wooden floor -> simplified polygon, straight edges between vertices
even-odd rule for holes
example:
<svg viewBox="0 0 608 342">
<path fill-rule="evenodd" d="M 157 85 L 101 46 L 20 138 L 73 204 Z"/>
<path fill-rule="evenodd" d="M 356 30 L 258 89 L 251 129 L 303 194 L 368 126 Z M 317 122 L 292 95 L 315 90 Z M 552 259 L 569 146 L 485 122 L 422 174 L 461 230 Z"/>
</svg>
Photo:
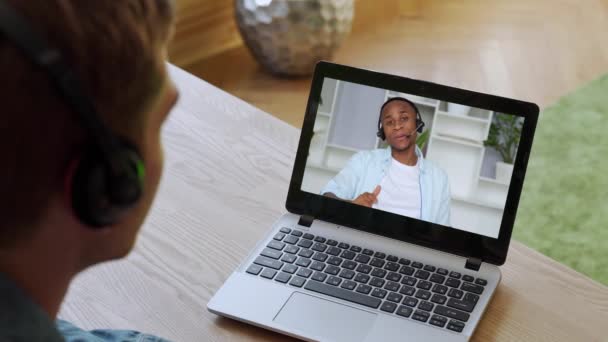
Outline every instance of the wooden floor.
<svg viewBox="0 0 608 342">
<path fill-rule="evenodd" d="M 387 11 L 387 16 L 382 16 L 379 8 L 372 14 L 368 7 L 371 2 L 357 1 L 355 28 L 334 56 L 333 61 L 503 96 L 519 98 L 537 103 L 543 108 L 580 85 L 608 71 L 608 0 L 440 0 L 411 0 L 402 2 Z M 264 72 L 241 43 L 197 61 L 180 66 L 209 82 L 297 127 L 301 126 L 310 83 L 310 79 L 278 79 Z M 374 18 L 364 20 L 366 15 Z"/>
</svg>

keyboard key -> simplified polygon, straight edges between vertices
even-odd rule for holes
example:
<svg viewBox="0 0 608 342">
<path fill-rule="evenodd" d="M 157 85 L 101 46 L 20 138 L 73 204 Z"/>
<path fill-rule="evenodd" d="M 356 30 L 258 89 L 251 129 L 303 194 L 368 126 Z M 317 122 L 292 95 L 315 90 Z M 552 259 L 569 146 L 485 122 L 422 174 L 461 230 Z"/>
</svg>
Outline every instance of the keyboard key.
<svg viewBox="0 0 608 342">
<path fill-rule="evenodd" d="M 318 261 L 323 262 L 328 259 L 328 255 L 323 253 L 317 252 L 317 254 L 316 252 L 312 258 L 312 259 Z"/>
<path fill-rule="evenodd" d="M 399 264 L 404 265 L 408 265 L 412 262 L 410 260 L 405 258 L 402 258 L 398 260 Z"/>
<path fill-rule="evenodd" d="M 356 289 L 355 291 L 361 293 L 365 294 L 369 294 L 371 292 L 372 288 L 371 286 L 364 284 L 359 284 Z"/>
<path fill-rule="evenodd" d="M 280 233 L 274 234 L 276 235 L 272 238 L 275 240 L 279 241 L 284 240 L 282 239 L 286 236 L 284 235 L 286 234 L 278 232 Z"/>
<path fill-rule="evenodd" d="M 431 302 L 442 305 L 446 302 L 447 298 L 448 297 L 438 294 L 434 294 L 431 299 Z"/>
<path fill-rule="evenodd" d="M 456 298 L 459 299 L 463 296 L 463 291 L 453 288 L 451 289 L 450 289 L 447 295 L 450 297 Z"/>
<path fill-rule="evenodd" d="M 394 271 L 392 272 L 399 270 L 399 264 L 398 264 L 394 262 L 388 262 L 384 268 L 389 271 Z"/>
<path fill-rule="evenodd" d="M 314 243 L 311 249 L 315 251 L 322 252 L 323 252 L 329 247 L 325 244 L 321 243 L 316 242 L 318 243 Z"/>
<path fill-rule="evenodd" d="M 432 274 L 429 280 L 432 282 L 436 283 L 441 284 L 445 281 L 445 277 L 441 275 L 435 273 L 433 274 Z"/>
<path fill-rule="evenodd" d="M 357 272 L 360 272 L 366 274 L 370 273 L 370 272 L 372 269 L 372 267 L 368 265 L 361 264 L 356 268 Z"/>
<path fill-rule="evenodd" d="M 443 268 L 439 268 L 437 271 L 438 274 L 446 276 L 447 274 L 448 276 L 448 270 L 447 270 Z"/>
<path fill-rule="evenodd" d="M 326 253 L 334 256 L 338 256 L 341 252 L 342 250 L 340 248 L 332 246 L 327 249 Z"/>
<path fill-rule="evenodd" d="M 451 272 L 450 273 L 450 277 L 457 279 L 460 279 L 461 278 L 461 274 L 459 272 L 455 272 L 453 271 Z"/>
<path fill-rule="evenodd" d="M 350 250 L 356 253 L 358 253 L 362 251 L 362 248 L 358 246 L 357 246 L 354 245 L 350 247 Z"/>
<path fill-rule="evenodd" d="M 311 275 L 313 271 L 309 269 L 305 268 L 299 268 L 299 269 L 296 274 L 297 275 L 301 277 L 307 278 Z"/>
<path fill-rule="evenodd" d="M 315 253 L 312 251 L 307 249 L 303 249 L 297 254 L 300 256 L 305 258 L 309 258 Z"/>
<path fill-rule="evenodd" d="M 419 270 L 413 275 L 417 278 L 425 280 L 428 279 L 428 278 L 430 274 L 428 271 L 420 270 Z"/>
<path fill-rule="evenodd" d="M 280 259 L 283 254 L 282 252 L 273 249 L 267 248 L 265 248 L 261 253 L 261 255 L 272 259 Z"/>
<path fill-rule="evenodd" d="M 386 279 L 390 281 L 399 282 L 401 280 L 402 276 L 399 274 L 394 272 L 390 272 L 386 277 Z"/>
<path fill-rule="evenodd" d="M 278 270 L 283 266 L 283 262 L 282 262 L 262 256 L 259 256 L 255 259 L 254 263 L 259 265 L 277 270 Z"/>
<path fill-rule="evenodd" d="M 285 254 L 281 259 L 281 261 L 292 264 L 297 258 L 295 255 L 287 254 Z"/>
<path fill-rule="evenodd" d="M 380 308 L 381 310 L 386 312 L 393 313 L 397 307 L 397 304 L 396 304 L 392 302 L 384 301 Z"/>
<path fill-rule="evenodd" d="M 246 272 L 254 275 L 258 275 L 261 271 L 263 268 L 260 266 L 255 264 L 252 264 L 247 268 Z"/>
<path fill-rule="evenodd" d="M 420 280 L 416 286 L 416 287 L 424 290 L 428 290 L 431 289 L 432 285 L 432 283 L 428 281 Z"/>
<path fill-rule="evenodd" d="M 349 244 L 341 242 L 341 243 L 338 244 L 338 247 L 342 249 L 347 249 L 351 246 Z"/>
<path fill-rule="evenodd" d="M 347 269 L 343 269 L 339 274 L 340 277 L 343 278 L 347 279 L 351 279 L 355 276 L 355 272 L 351 270 Z"/>
<path fill-rule="evenodd" d="M 274 280 L 282 283 L 286 283 L 290 280 L 291 276 L 290 274 L 284 272 L 280 272 L 274 279 Z"/>
<path fill-rule="evenodd" d="M 419 304 L 418 308 L 425 311 L 432 311 L 434 304 L 431 303 L 427 301 L 423 301 Z"/>
<path fill-rule="evenodd" d="M 285 243 L 278 241 L 273 240 L 268 243 L 267 247 L 281 251 L 285 246 Z"/>
<path fill-rule="evenodd" d="M 437 284 L 433 287 L 432 291 L 439 294 L 443 295 L 446 294 L 446 293 L 448 289 L 446 286 L 438 284 Z"/>
<path fill-rule="evenodd" d="M 283 242 L 288 244 L 292 245 L 298 242 L 299 240 L 299 238 L 295 236 L 291 235 L 290 235 L 285 238 L 284 238 Z"/>
<path fill-rule="evenodd" d="M 304 233 L 302 237 L 305 239 L 310 240 L 312 240 L 314 237 L 314 235 L 309 233 L 305 233 L 305 235 Z"/>
<path fill-rule="evenodd" d="M 468 282 L 473 282 L 474 279 L 475 278 L 469 275 L 463 275 L 462 280 Z"/>
<path fill-rule="evenodd" d="M 447 322 L 447 318 L 442 316 L 437 315 L 433 315 L 430 320 L 429 323 L 436 326 L 440 327 L 444 327 Z"/>
<path fill-rule="evenodd" d="M 346 260 L 342 263 L 342 267 L 345 268 L 350 269 L 352 270 L 353 268 L 354 270 L 357 265 L 357 263 L 351 260 Z"/>
<path fill-rule="evenodd" d="M 423 269 L 430 272 L 435 272 L 436 268 L 435 266 L 429 265 L 425 265 Z"/>
<path fill-rule="evenodd" d="M 486 280 L 481 278 L 477 278 L 475 281 L 475 285 L 476 284 L 483 286 L 487 285 L 487 281 Z"/>
<path fill-rule="evenodd" d="M 401 284 L 404 284 L 410 286 L 414 286 L 416 284 L 417 280 L 417 279 L 412 277 L 406 276 L 401 280 Z"/>
<path fill-rule="evenodd" d="M 403 304 L 411 307 L 415 307 L 418 304 L 419 300 L 415 298 L 411 297 L 407 297 L 403 300 Z"/>
<path fill-rule="evenodd" d="M 355 259 L 356 262 L 364 264 L 367 264 L 371 258 L 370 257 L 370 256 L 362 254 L 359 254 Z"/>
<path fill-rule="evenodd" d="M 431 293 L 425 290 L 420 289 L 416 292 L 415 297 L 417 298 L 425 300 L 429 300 L 431 296 Z"/>
<path fill-rule="evenodd" d="M 301 248 L 292 245 L 288 245 L 284 250 L 285 253 L 296 254 L 300 249 Z"/>
<path fill-rule="evenodd" d="M 312 246 L 313 242 L 310 240 L 302 239 L 298 242 L 297 246 L 305 248 L 310 248 Z"/>
<path fill-rule="evenodd" d="M 461 281 L 454 278 L 448 278 L 446 282 L 445 281 L 445 285 L 456 288 L 460 287 Z"/>
<path fill-rule="evenodd" d="M 371 266 L 377 267 L 381 268 L 385 263 L 385 261 L 381 259 L 377 258 L 374 258 L 370 263 Z"/>
<path fill-rule="evenodd" d="M 328 259 L 328 255 L 320 252 L 316 252 L 312 258 L 312 259 L 318 261 L 323 262 Z"/>
<path fill-rule="evenodd" d="M 478 302 L 479 296 L 475 294 L 468 292 L 467 292 L 464 296 L 463 300 L 466 301 L 471 302 L 476 304 Z"/>
<path fill-rule="evenodd" d="M 413 296 L 415 292 L 416 291 L 414 287 L 412 287 L 404 285 L 399 291 L 399 293 L 400 293 L 407 296 Z"/>
<path fill-rule="evenodd" d="M 330 265 L 325 268 L 325 273 L 332 275 L 336 275 L 340 272 L 340 268 L 336 266 Z"/>
<path fill-rule="evenodd" d="M 282 227 L 280 230 L 280 232 L 287 234 L 289 234 L 291 231 L 291 229 L 286 227 Z"/>
<path fill-rule="evenodd" d="M 328 258 L 327 263 L 333 265 L 338 266 L 342 263 L 343 259 L 339 257 L 335 256 L 332 256 Z"/>
<path fill-rule="evenodd" d="M 295 273 L 298 268 L 299 267 L 290 264 L 286 264 L 283 268 L 282 271 L 288 273 L 292 274 Z"/>
<path fill-rule="evenodd" d="M 374 255 L 376 258 L 383 259 L 386 257 L 386 254 L 381 252 L 376 252 Z"/>
<path fill-rule="evenodd" d="M 387 271 L 384 270 L 379 268 L 375 268 L 372 272 L 371 275 L 376 277 L 383 278 L 386 276 L 387 272 Z"/>
<path fill-rule="evenodd" d="M 260 276 L 269 279 L 271 279 L 276 275 L 277 271 L 269 268 L 265 268 L 261 273 Z"/>
<path fill-rule="evenodd" d="M 338 242 L 334 240 L 330 239 L 326 241 L 326 244 L 330 246 L 337 246 Z"/>
<path fill-rule="evenodd" d="M 400 303 L 404 296 L 400 294 L 393 292 L 389 292 L 389 293 L 386 299 L 389 301 L 395 302 L 396 303 Z"/>
<path fill-rule="evenodd" d="M 305 279 L 300 277 L 294 276 L 290 282 L 289 284 L 296 287 L 302 287 L 306 281 Z"/>
<path fill-rule="evenodd" d="M 387 291 L 382 289 L 376 288 L 374 288 L 371 293 L 372 296 L 383 299 L 386 296 L 387 292 Z"/>
<path fill-rule="evenodd" d="M 402 266 L 399 271 L 399 273 L 404 274 L 410 276 L 414 274 L 415 269 L 409 266 Z"/>
<path fill-rule="evenodd" d="M 301 237 L 303 234 L 303 232 L 298 230 L 293 230 L 291 233 L 291 235 L 298 237 Z"/>
<path fill-rule="evenodd" d="M 314 273 L 311 279 L 321 282 L 325 281 L 326 277 L 327 279 L 327 274 L 319 272 L 314 272 Z"/>
<path fill-rule="evenodd" d="M 447 328 L 450 330 L 456 331 L 457 332 L 461 332 L 465 326 L 464 323 L 453 320 L 451 320 L 448 324 Z"/>
<path fill-rule="evenodd" d="M 397 309 L 397 310 L 396 314 L 400 316 L 407 317 L 409 317 L 411 314 L 413 310 L 412 308 L 402 305 Z"/>
<path fill-rule="evenodd" d="M 316 236 L 314 239 L 315 242 L 324 243 L 328 240 L 327 239 L 323 237 L 320 236 Z"/>
<path fill-rule="evenodd" d="M 385 285 L 384 289 L 395 292 L 399 290 L 400 286 L 399 284 L 395 282 L 390 281 Z"/>
<path fill-rule="evenodd" d="M 375 253 L 372 250 L 368 249 L 363 249 L 362 253 L 369 256 L 371 256 Z"/>
<path fill-rule="evenodd" d="M 356 288 L 357 284 L 356 282 L 349 280 L 344 280 L 342 283 L 341 288 L 344 288 L 348 290 L 352 290 Z"/>
<path fill-rule="evenodd" d="M 429 313 L 424 311 L 418 310 L 417 310 L 413 313 L 412 318 L 412 319 L 417 320 L 422 322 L 426 322 L 428 319 L 430 315 Z"/>
<path fill-rule="evenodd" d="M 465 291 L 472 292 L 476 294 L 482 294 L 484 287 L 477 285 L 464 282 L 460 288 Z"/>
<path fill-rule="evenodd" d="M 399 258 L 395 256 L 391 255 L 387 256 L 387 261 L 392 262 L 398 262 Z"/>
<path fill-rule="evenodd" d="M 450 298 L 447 303 L 446 306 L 457 309 L 467 312 L 472 312 L 475 306 L 475 303 L 456 299 L 454 298 Z"/>
<path fill-rule="evenodd" d="M 308 267 L 310 265 L 311 261 L 311 260 L 307 258 L 299 257 L 296 262 L 295 264 L 298 266 L 304 267 Z"/>
<path fill-rule="evenodd" d="M 423 266 L 423 264 L 419 262 L 412 262 L 411 266 L 415 268 L 422 268 Z"/>
<path fill-rule="evenodd" d="M 323 271 L 323 269 L 325 269 L 326 264 L 318 261 L 314 261 L 310 266 L 310 269 L 317 271 Z"/>
<path fill-rule="evenodd" d="M 356 255 L 357 254 L 353 252 L 348 250 L 344 250 L 341 254 L 340 256 L 345 259 L 350 260 L 354 259 L 354 258 Z"/>
<path fill-rule="evenodd" d="M 337 287 L 318 282 L 308 281 L 304 287 L 305 289 L 337 298 L 352 302 L 376 309 L 380 306 L 381 300 L 370 296 L 364 295 Z M 360 286 L 369 286 L 361 284 L 357 289 L 358 292 Z M 368 291 L 363 293 L 370 293 Z"/>
<path fill-rule="evenodd" d="M 470 315 L 466 313 L 459 310 L 454 309 L 439 305 L 438 304 L 435 308 L 434 313 L 465 322 L 469 320 Z"/>
<path fill-rule="evenodd" d="M 373 277 L 369 283 L 372 286 L 378 287 L 382 287 L 384 285 L 385 281 L 386 280 L 377 277 Z"/>
<path fill-rule="evenodd" d="M 365 284 L 366 283 L 369 281 L 370 277 L 369 275 L 359 273 L 355 276 L 354 280 L 357 282 Z"/>
<path fill-rule="evenodd" d="M 334 276 L 331 276 L 327 279 L 326 283 L 330 285 L 337 286 L 342 282 L 342 279 L 338 277 Z"/>
</svg>

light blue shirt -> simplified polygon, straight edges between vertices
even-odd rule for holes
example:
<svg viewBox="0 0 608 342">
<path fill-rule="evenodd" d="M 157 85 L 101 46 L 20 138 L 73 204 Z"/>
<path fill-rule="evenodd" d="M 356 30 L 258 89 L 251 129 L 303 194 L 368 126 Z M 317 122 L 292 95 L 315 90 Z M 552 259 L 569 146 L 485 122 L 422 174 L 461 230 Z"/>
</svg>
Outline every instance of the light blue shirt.
<svg viewBox="0 0 608 342">
<path fill-rule="evenodd" d="M 359 152 L 352 156 L 345 167 L 322 189 L 321 194 L 330 192 L 345 200 L 353 200 L 364 192 L 373 192 L 374 188 L 379 185 L 389 169 L 392 157 L 390 146 L 385 148 Z M 420 174 L 419 180 L 421 199 L 421 209 L 420 216 L 423 220 L 447 226 L 450 226 L 450 190 L 448 178 L 446 172 L 429 160 L 425 160 L 420 150 L 416 146 L 416 154 L 419 159 Z"/>
</svg>

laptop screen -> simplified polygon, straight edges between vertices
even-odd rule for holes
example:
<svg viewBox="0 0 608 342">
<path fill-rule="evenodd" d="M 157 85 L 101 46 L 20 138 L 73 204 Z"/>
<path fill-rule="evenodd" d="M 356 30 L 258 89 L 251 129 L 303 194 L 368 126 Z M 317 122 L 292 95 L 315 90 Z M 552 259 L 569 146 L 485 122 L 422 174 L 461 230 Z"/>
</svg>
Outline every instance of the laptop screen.
<svg viewBox="0 0 608 342">
<path fill-rule="evenodd" d="M 439 99 L 422 97 L 328 78 L 324 78 L 301 189 L 306 192 L 332 197 L 381 210 L 493 238 L 498 238 L 516 154 L 520 139 L 524 117 L 451 103 Z"/>
</svg>

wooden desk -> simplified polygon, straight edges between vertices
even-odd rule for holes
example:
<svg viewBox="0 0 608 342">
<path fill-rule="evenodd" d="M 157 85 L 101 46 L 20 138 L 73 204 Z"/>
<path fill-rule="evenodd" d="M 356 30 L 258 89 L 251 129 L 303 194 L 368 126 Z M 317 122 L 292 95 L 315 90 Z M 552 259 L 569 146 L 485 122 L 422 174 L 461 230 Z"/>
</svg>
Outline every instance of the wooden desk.
<svg viewBox="0 0 608 342">
<path fill-rule="evenodd" d="M 177 341 L 283 341 L 289 338 L 265 330 L 213 315 L 206 310 L 206 302 L 284 210 L 284 205 L 299 136 L 297 129 L 176 68 L 171 68 L 171 74 L 181 92 L 181 100 L 163 129 L 166 160 L 165 171 L 156 201 L 135 248 L 127 259 L 94 267 L 77 277 L 66 298 L 59 316 L 85 328 L 128 328 L 147 332 Z M 605 327 L 608 322 L 608 288 L 513 241 L 506 264 L 502 267 L 503 279 L 474 336 L 475 341 L 606 341 Z"/>
</svg>

